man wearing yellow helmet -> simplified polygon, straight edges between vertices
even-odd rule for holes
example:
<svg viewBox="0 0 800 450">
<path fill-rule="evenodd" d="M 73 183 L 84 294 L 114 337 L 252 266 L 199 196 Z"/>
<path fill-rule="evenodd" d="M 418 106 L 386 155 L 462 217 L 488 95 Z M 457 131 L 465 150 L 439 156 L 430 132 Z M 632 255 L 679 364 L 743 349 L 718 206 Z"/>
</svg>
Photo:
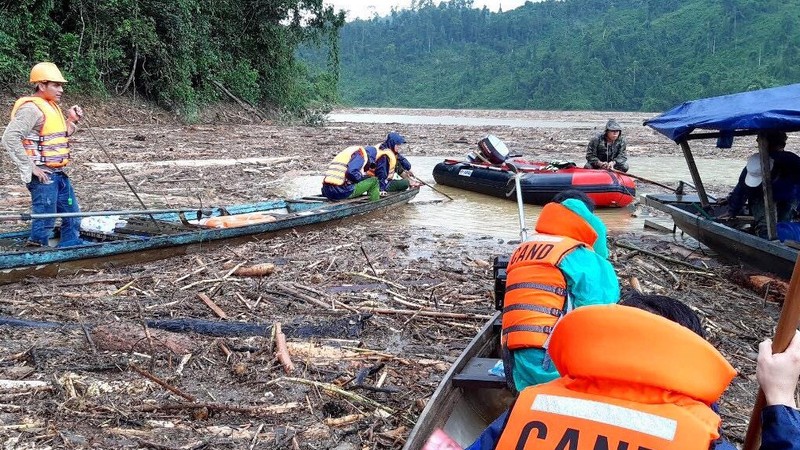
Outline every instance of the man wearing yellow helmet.
<svg viewBox="0 0 800 450">
<path fill-rule="evenodd" d="M 33 67 L 30 74 L 30 81 L 35 86 L 33 94 L 17 99 L 11 113 L 11 119 L 2 136 L 2 144 L 19 170 L 21 178 L 31 193 L 33 214 L 79 212 L 79 208 L 70 180 L 64 170 L 71 160 L 69 138 L 77 129 L 76 125 L 83 115 L 82 109 L 76 105 L 69 108 L 66 120 L 58 104 L 63 94 L 63 84 L 67 82 L 56 65 L 49 62 L 42 62 Z M 55 225 L 55 219 L 38 219 L 32 221 L 29 244 L 47 246 Z M 61 218 L 59 246 L 82 245 L 79 235 L 80 218 Z"/>
</svg>

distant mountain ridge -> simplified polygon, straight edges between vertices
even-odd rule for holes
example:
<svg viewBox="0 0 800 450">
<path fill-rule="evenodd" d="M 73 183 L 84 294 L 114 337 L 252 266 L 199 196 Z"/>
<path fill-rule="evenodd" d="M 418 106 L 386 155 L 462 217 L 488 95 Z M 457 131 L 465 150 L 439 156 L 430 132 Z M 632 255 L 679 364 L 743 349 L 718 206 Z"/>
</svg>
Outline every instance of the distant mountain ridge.
<svg viewBox="0 0 800 450">
<path fill-rule="evenodd" d="M 342 101 L 350 105 L 411 107 L 661 111 L 685 100 L 800 82 L 800 4 L 773 0 L 549 0 L 498 13 L 471 8 L 472 0 L 452 0 L 435 5 L 431 0 L 421 0 L 410 10 L 397 11 L 388 17 L 350 22 L 342 28 L 339 41 L 340 73 L 339 93 Z M 303 58 L 313 63 L 322 59 L 309 52 Z"/>
</svg>

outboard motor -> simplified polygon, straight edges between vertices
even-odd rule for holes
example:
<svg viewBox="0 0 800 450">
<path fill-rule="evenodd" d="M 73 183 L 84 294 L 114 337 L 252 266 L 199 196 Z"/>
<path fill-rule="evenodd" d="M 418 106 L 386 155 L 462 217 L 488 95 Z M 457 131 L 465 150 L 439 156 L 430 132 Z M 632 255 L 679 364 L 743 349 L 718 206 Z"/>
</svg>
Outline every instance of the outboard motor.
<svg viewBox="0 0 800 450">
<path fill-rule="evenodd" d="M 489 135 L 478 142 L 478 152 L 476 152 L 478 157 L 491 164 L 502 164 L 510 156 L 510 152 L 506 145 L 498 138 L 493 135 Z"/>
</svg>

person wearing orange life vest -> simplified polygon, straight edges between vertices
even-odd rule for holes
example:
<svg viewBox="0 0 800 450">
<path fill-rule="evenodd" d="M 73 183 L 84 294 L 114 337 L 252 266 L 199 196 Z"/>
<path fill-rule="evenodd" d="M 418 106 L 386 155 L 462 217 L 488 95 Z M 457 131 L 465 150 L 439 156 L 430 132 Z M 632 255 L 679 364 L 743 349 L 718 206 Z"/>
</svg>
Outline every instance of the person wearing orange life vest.
<svg viewBox="0 0 800 450">
<path fill-rule="evenodd" d="M 17 100 L 11 112 L 11 119 L 2 136 L 2 144 L 19 170 L 20 177 L 30 191 L 32 199 L 32 214 L 80 212 L 70 180 L 65 170 L 72 158 L 69 139 L 77 130 L 77 124 L 83 115 L 83 110 L 76 105 L 69 108 L 66 119 L 58 105 L 63 93 L 63 85 L 67 82 L 56 65 L 49 62 L 35 64 L 31 71 L 29 81 L 35 85 L 33 93 Z M 29 245 L 47 246 L 55 225 L 55 219 L 34 219 L 31 224 L 31 232 L 28 241 Z M 61 218 L 59 247 L 83 245 L 79 236 L 80 218 Z"/>
<path fill-rule="evenodd" d="M 396 132 L 392 132 L 387 135 L 387 139 L 376 148 L 371 146 L 366 148 L 373 158 L 376 164 L 375 176 L 378 178 L 380 185 L 380 190 L 383 195 L 387 192 L 395 192 L 407 190 L 410 187 L 419 187 L 418 183 L 411 179 L 415 177 L 411 169 L 411 164 L 400 152 L 400 146 L 407 142 L 403 136 Z M 397 180 L 393 179 L 396 172 L 403 179 Z"/>
<path fill-rule="evenodd" d="M 364 147 L 352 146 L 343 150 L 336 155 L 326 170 L 321 191 L 326 198 L 333 200 L 338 200 L 358 197 L 366 193 L 372 201 L 379 201 L 380 195 L 378 179 L 366 173 L 374 162 Z"/>
<path fill-rule="evenodd" d="M 687 306 L 669 297 L 657 296 L 642 296 L 626 305 L 595 305 L 579 309 L 567 315 L 553 333 L 550 345 L 551 356 L 563 377 L 548 383 L 526 388 L 515 401 L 510 411 L 496 420 L 468 450 L 533 448 L 544 449 L 568 448 L 577 450 L 602 448 L 657 449 L 735 449 L 730 443 L 719 438 L 720 418 L 713 406 L 736 373 L 720 353 L 703 338 L 699 320 Z M 696 324 L 694 333 L 684 319 L 693 317 Z M 671 320 L 669 314 L 677 311 L 678 315 Z"/>
<path fill-rule="evenodd" d="M 542 209 L 530 240 L 519 245 L 510 258 L 507 270 L 506 291 L 502 316 L 503 332 L 502 344 L 504 368 L 510 387 L 519 392 L 527 386 L 543 383 L 558 378 L 559 374 L 547 354 L 546 348 L 550 333 L 560 319 L 572 309 L 589 305 L 615 303 L 619 300 L 620 288 L 614 269 L 608 260 L 604 225 L 592 212 L 593 204 L 589 198 L 577 191 L 570 191 L 561 196 L 562 203 L 550 202 Z"/>
</svg>

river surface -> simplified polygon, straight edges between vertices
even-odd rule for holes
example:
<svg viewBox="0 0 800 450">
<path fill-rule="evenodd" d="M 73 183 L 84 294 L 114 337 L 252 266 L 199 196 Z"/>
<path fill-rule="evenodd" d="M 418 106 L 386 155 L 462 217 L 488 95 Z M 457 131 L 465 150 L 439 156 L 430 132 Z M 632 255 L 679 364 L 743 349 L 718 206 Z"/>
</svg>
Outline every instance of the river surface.
<svg viewBox="0 0 800 450">
<path fill-rule="evenodd" d="M 581 121 L 539 120 L 508 118 L 498 118 L 436 115 L 428 116 L 385 114 L 332 113 L 327 116 L 329 121 L 335 123 L 339 122 L 362 123 L 380 123 L 385 124 L 396 123 L 401 124 L 434 125 L 475 126 L 498 126 L 528 128 L 559 128 L 592 129 L 597 127 L 597 122 Z"/>
<path fill-rule="evenodd" d="M 425 186 L 409 206 L 390 212 L 396 220 L 405 221 L 410 227 L 425 228 L 437 233 L 458 233 L 477 236 L 490 236 L 506 240 L 519 239 L 519 216 L 516 202 L 446 186 L 435 185 L 432 174 L 433 167 L 443 159 L 439 157 L 409 157 L 414 173 L 424 181 L 452 197 L 452 201 Z M 678 156 L 657 156 L 631 159 L 632 167 L 636 168 L 636 175 L 664 184 L 677 186 L 677 182 L 681 180 L 692 182 L 685 160 Z M 721 179 L 730 180 L 733 185 L 742 169 L 742 161 L 737 158 L 716 158 L 712 159 L 696 158 L 702 178 L 708 182 Z M 644 221 L 648 216 L 640 211 L 636 218 L 632 215 L 635 207 L 598 209 L 597 213 L 611 231 L 637 231 L 643 229 Z M 295 177 L 284 184 L 287 196 L 301 196 L 320 189 L 322 176 Z M 527 228 L 532 229 L 541 207 L 525 204 L 524 215 Z M 637 182 L 637 189 L 649 192 L 667 192 L 663 189 Z"/>
<path fill-rule="evenodd" d="M 505 240 L 519 239 L 520 227 L 517 202 L 445 186 L 436 186 L 432 176 L 433 166 L 442 161 L 442 157 L 420 157 L 410 156 L 410 160 L 415 174 L 424 181 L 452 197 L 452 201 L 425 186 L 410 205 L 392 212 L 394 219 L 405 221 L 409 226 L 429 229 L 434 233 L 458 233 L 477 236 L 490 236 Z M 328 114 L 328 121 L 335 123 L 387 123 L 427 125 L 482 126 L 560 129 L 591 129 L 597 127 L 597 121 L 531 119 L 508 117 L 489 117 L 466 110 L 448 110 L 445 115 L 415 115 L 347 112 Z M 667 156 L 657 155 L 650 157 L 634 157 L 629 160 L 634 174 L 665 185 L 676 186 L 680 180 L 692 182 L 688 167 L 682 156 Z M 737 158 L 695 158 L 705 184 L 734 185 L 745 162 Z M 598 209 L 597 213 L 611 231 L 641 231 L 648 214 L 633 206 L 623 208 Z M 286 186 L 288 196 L 300 196 L 319 189 L 322 177 L 318 176 L 294 177 Z M 526 227 L 532 229 L 541 207 L 525 204 L 524 215 Z M 637 180 L 637 193 L 668 191 Z M 641 126 L 641 121 L 636 113 L 622 120 Z M 463 159 L 463 155 L 450 155 L 456 159 Z"/>
</svg>

